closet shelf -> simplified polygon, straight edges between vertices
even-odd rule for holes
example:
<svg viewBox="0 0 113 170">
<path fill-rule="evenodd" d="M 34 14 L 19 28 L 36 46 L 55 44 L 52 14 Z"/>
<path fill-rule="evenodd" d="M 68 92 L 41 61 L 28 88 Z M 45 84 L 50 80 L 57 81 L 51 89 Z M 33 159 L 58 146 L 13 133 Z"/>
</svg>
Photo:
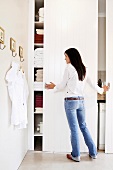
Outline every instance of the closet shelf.
<svg viewBox="0 0 113 170">
<path fill-rule="evenodd" d="M 43 91 L 43 82 L 34 82 L 34 91 Z"/>
<path fill-rule="evenodd" d="M 42 43 L 34 43 L 34 47 L 35 46 L 43 47 L 45 45 Z"/>
<path fill-rule="evenodd" d="M 36 109 L 35 107 L 35 111 L 34 114 L 43 114 L 43 108 L 39 107 L 37 107 Z"/>
<path fill-rule="evenodd" d="M 36 132 L 35 131 L 34 136 L 43 136 L 43 134 L 41 133 Z"/>
</svg>

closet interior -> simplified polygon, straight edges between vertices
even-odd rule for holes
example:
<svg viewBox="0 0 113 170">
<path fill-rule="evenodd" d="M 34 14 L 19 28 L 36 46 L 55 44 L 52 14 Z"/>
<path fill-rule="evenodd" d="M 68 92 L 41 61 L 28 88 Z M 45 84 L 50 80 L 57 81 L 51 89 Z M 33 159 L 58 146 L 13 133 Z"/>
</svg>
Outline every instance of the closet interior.
<svg viewBox="0 0 113 170">
<path fill-rule="evenodd" d="M 105 0 L 103 1 L 99 0 L 98 3 L 98 77 L 98 84 L 101 88 L 104 85 L 106 85 L 106 2 Z M 101 96 L 101 94 L 97 94 L 97 98 L 98 116 L 98 125 L 97 130 L 98 128 L 97 139 L 97 146 L 98 150 L 105 150 L 105 125 L 106 107 L 106 95 L 104 92 Z"/>
</svg>

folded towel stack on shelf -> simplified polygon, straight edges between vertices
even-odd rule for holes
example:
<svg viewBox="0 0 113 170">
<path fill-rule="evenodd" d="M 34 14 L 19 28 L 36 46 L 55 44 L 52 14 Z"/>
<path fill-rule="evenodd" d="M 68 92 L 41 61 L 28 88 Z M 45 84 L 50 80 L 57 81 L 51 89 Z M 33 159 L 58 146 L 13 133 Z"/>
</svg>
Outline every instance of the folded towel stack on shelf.
<svg viewBox="0 0 113 170">
<path fill-rule="evenodd" d="M 39 9 L 39 22 L 44 22 L 44 7 L 43 7 Z"/>
<path fill-rule="evenodd" d="M 41 95 L 37 94 L 35 97 L 35 108 L 43 108 L 43 95 Z"/>
<path fill-rule="evenodd" d="M 43 82 L 43 69 L 40 69 L 36 71 L 38 73 L 35 74 L 36 78 L 36 81 L 39 82 Z"/>
<path fill-rule="evenodd" d="M 43 113 L 43 108 L 41 107 L 36 107 L 35 109 L 35 113 Z"/>
<path fill-rule="evenodd" d="M 44 33 L 44 29 L 36 29 L 36 34 L 43 35 Z"/>
<path fill-rule="evenodd" d="M 35 39 L 35 43 L 43 43 L 44 31 L 43 29 L 36 29 Z"/>
<path fill-rule="evenodd" d="M 42 68 L 43 66 L 43 48 L 36 48 L 34 52 L 34 67 Z"/>
<path fill-rule="evenodd" d="M 42 8 L 39 8 L 38 12 L 37 10 L 35 16 L 35 20 L 40 22 L 44 22 L 44 7 L 40 7 Z"/>
</svg>

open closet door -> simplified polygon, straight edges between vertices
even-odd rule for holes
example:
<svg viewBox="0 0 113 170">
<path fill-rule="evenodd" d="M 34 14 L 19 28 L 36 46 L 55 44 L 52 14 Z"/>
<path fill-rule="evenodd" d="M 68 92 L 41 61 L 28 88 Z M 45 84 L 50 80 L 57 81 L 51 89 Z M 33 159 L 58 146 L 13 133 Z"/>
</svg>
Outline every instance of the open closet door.
<svg viewBox="0 0 113 170">
<path fill-rule="evenodd" d="M 89 75 L 96 85 L 97 81 L 97 62 L 98 30 L 98 0 L 45 0 L 44 5 L 45 3 L 44 24 L 44 70 L 43 79 L 45 83 L 50 82 L 59 83 L 62 79 L 63 73 L 66 65 L 65 58 L 64 54 L 65 50 L 71 47 L 74 47 L 78 49 L 82 57 L 84 63 L 89 70 Z M 68 125 L 64 109 L 64 92 L 54 93 L 54 91 L 44 89 L 44 111 L 43 116 L 44 120 L 43 121 L 44 125 L 43 146 L 43 151 L 60 152 L 71 152 L 70 141 L 70 134 Z M 97 138 L 97 93 L 88 86 L 86 90 L 86 119 L 88 127 L 93 138 L 96 144 Z M 80 131 L 80 144 L 81 152 L 85 152 L 88 151 Z"/>
<path fill-rule="evenodd" d="M 105 153 L 113 153 L 113 0 L 106 0 L 106 82 L 110 82 L 110 89 L 108 93 L 107 91 L 106 98 L 106 115 L 105 136 Z"/>
</svg>

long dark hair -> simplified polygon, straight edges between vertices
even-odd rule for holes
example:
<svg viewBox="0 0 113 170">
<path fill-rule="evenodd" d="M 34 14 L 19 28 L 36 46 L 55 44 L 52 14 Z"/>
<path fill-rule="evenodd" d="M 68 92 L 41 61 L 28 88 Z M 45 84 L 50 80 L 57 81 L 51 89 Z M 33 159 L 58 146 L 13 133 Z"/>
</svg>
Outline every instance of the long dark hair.
<svg viewBox="0 0 113 170">
<path fill-rule="evenodd" d="M 80 54 L 77 49 L 74 48 L 70 48 L 65 51 L 65 52 L 68 56 L 72 65 L 74 66 L 78 74 L 78 77 L 80 81 L 83 81 L 85 77 L 86 73 L 86 68 L 83 63 L 81 58 Z"/>
</svg>

